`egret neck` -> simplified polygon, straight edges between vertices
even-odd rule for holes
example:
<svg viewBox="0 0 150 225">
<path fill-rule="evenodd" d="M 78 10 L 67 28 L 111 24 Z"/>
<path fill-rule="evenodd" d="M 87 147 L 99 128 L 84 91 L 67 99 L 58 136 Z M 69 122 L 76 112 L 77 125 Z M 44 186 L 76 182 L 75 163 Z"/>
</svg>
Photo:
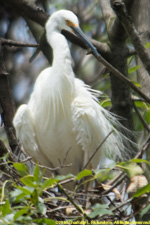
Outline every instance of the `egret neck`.
<svg viewBox="0 0 150 225">
<path fill-rule="evenodd" d="M 59 79 L 59 88 L 64 88 L 62 89 L 66 92 L 70 91 L 69 92 L 73 94 L 74 86 L 74 73 L 72 69 L 72 63 L 71 56 L 67 40 L 66 39 L 60 32 L 57 27 L 53 25 L 47 32 L 47 39 L 53 50 L 53 60 L 52 67 L 54 72 L 53 76 L 57 76 L 57 85 Z"/>
</svg>

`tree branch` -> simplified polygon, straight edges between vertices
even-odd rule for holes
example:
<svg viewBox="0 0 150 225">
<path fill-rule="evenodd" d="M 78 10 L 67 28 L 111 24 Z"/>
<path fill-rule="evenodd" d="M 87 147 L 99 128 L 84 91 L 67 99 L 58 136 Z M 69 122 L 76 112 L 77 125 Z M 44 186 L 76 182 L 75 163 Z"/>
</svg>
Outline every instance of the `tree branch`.
<svg viewBox="0 0 150 225">
<path fill-rule="evenodd" d="M 140 39 L 140 38 L 136 29 L 132 22 L 131 17 L 128 15 L 125 4 L 124 3 L 122 0 L 111 0 L 111 3 L 113 8 L 116 13 L 116 14 L 124 28 L 128 34 L 136 50 L 136 51 L 140 58 L 146 70 L 147 70 L 149 74 L 150 76 L 150 58 Z"/>
<path fill-rule="evenodd" d="M 150 98 L 147 96 L 142 92 L 141 92 L 139 88 L 133 84 L 131 80 L 126 77 L 119 71 L 115 68 L 101 56 L 98 56 L 93 53 L 93 54 L 98 61 L 99 61 L 105 65 L 109 70 L 110 71 L 121 80 L 125 83 L 127 84 L 137 93 L 149 103 L 150 103 Z"/>
<path fill-rule="evenodd" d="M 14 103 L 11 94 L 10 86 L 9 85 L 8 74 L 5 67 L 3 56 L 3 49 L 1 39 L 0 40 L 0 104 L 2 108 L 2 117 L 4 124 L 10 146 L 13 152 L 14 151 L 15 151 L 18 146 L 17 140 L 16 139 L 14 127 L 13 128 L 12 122 L 15 110 L 14 109 Z"/>
<path fill-rule="evenodd" d="M 22 47 L 37 47 L 40 45 L 38 44 L 33 44 L 22 42 L 15 41 L 2 38 L 1 39 L 1 44 L 2 46 L 9 45 L 11 48 L 11 46 Z"/>
</svg>

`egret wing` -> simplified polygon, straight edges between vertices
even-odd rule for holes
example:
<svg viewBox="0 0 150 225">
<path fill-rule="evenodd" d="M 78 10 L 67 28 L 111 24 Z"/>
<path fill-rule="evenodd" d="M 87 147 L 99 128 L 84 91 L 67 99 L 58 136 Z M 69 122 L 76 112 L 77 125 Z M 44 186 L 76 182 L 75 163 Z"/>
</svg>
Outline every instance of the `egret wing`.
<svg viewBox="0 0 150 225">
<path fill-rule="evenodd" d="M 103 141 L 109 133 L 113 130 L 113 132 L 107 139 L 98 151 L 91 162 L 91 167 L 96 168 L 103 161 L 106 156 L 112 159 L 121 158 L 121 153 L 123 149 L 123 144 L 122 139 L 119 132 L 113 127 L 113 123 L 116 123 L 116 119 L 107 111 L 98 104 L 97 99 L 98 92 L 94 93 L 91 92 L 89 87 L 82 82 L 76 79 L 76 85 L 77 93 L 72 104 L 72 111 L 73 131 L 75 132 L 76 136 L 77 143 L 81 146 L 84 153 L 84 165 L 86 164 L 93 153 L 96 149 Z"/>
<path fill-rule="evenodd" d="M 16 133 L 17 137 L 20 141 L 26 153 L 30 155 L 33 159 L 34 161 L 39 162 L 44 165 L 46 166 L 50 165 L 49 160 L 48 162 L 47 158 L 41 150 L 37 140 L 35 128 L 34 123 L 34 118 L 31 111 L 28 106 L 24 104 L 19 107 L 13 121 L 14 126 L 16 130 Z"/>
</svg>

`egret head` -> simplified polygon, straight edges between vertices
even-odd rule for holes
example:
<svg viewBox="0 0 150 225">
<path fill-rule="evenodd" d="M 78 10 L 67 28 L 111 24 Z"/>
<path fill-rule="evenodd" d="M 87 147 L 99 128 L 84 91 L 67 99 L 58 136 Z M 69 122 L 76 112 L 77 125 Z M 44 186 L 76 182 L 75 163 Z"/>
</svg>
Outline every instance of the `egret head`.
<svg viewBox="0 0 150 225">
<path fill-rule="evenodd" d="M 53 27 L 54 29 L 59 31 L 60 33 L 63 29 L 67 30 L 71 32 L 72 31 L 71 26 L 79 27 L 77 26 L 79 26 L 79 22 L 77 16 L 72 12 L 68 10 L 61 10 L 54 12 L 50 18 L 48 20 L 46 24 L 46 30 L 48 30 L 52 28 Z"/>
<path fill-rule="evenodd" d="M 72 12 L 68 10 L 60 10 L 52 14 L 52 16 L 48 20 L 46 24 L 46 30 L 48 31 L 52 30 L 52 29 L 56 31 L 56 30 L 60 32 L 64 29 L 69 31 L 72 32 L 72 31 L 84 42 L 87 47 L 91 49 L 91 50 L 95 55 L 99 56 L 99 54 L 96 49 L 93 45 L 88 39 L 82 31 L 79 26 L 79 22 L 77 16 Z"/>
</svg>

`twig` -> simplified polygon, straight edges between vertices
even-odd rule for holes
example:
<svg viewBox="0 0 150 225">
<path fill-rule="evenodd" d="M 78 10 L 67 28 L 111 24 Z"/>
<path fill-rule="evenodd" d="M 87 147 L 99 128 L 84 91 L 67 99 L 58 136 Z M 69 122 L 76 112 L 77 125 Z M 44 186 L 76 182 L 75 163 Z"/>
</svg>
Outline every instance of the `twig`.
<svg viewBox="0 0 150 225">
<path fill-rule="evenodd" d="M 62 168 L 69 167 L 73 164 L 66 164 L 68 165 L 60 164 L 60 166 L 53 168 L 39 164 L 37 165 L 42 169 L 46 169 L 51 171 L 55 171 L 61 169 Z M 34 165 L 38 164 L 37 163 L 33 161 L 31 156 L 28 157 L 24 151 L 23 152 L 22 148 L 19 148 L 19 151 L 25 155 L 23 156 L 27 157 L 25 159 L 20 161 L 20 163 L 25 163 L 23 162 L 32 161 L 30 162 Z M 68 152 L 70 149 L 67 151 Z"/>
<path fill-rule="evenodd" d="M 103 191 L 101 194 L 102 196 L 108 194 L 110 192 L 116 187 L 125 179 L 126 175 L 127 174 L 122 174 L 125 172 L 121 172 L 123 173 L 119 176 L 123 175 L 123 176 L 119 178 L 115 184 L 111 186 L 108 190 Z"/>
<path fill-rule="evenodd" d="M 53 168 L 46 166 L 45 166 L 38 164 L 41 169 L 46 169 L 51 171 L 55 171 L 66 167 L 70 167 L 72 164 L 65 165 L 61 165 L 57 167 Z M 35 166 L 37 163 L 36 164 L 33 160 L 32 162 Z M 31 160 L 32 160 L 32 158 L 30 159 Z M 29 160 L 29 159 L 28 159 L 28 160 Z"/>
<path fill-rule="evenodd" d="M 64 158 L 62 162 L 60 161 L 62 160 L 58 159 L 59 162 L 61 167 L 61 169 L 64 165 L 68 155 L 71 149 L 71 146 L 66 152 Z M 72 164 L 73 163 L 68 164 L 71 166 Z"/>
<path fill-rule="evenodd" d="M 114 202 L 113 202 L 109 196 L 107 196 L 107 198 L 110 202 L 112 205 L 113 206 L 116 208 L 116 206 Z M 121 209 L 117 209 L 117 211 L 121 214 L 123 213 L 119 210 Z"/>
<path fill-rule="evenodd" d="M 83 170 L 87 167 L 89 163 L 93 158 L 97 152 L 105 142 L 109 136 L 113 133 L 113 129 L 112 131 L 110 131 L 106 137 L 104 139 L 97 147 L 90 157 L 88 161 L 83 168 Z"/>
<path fill-rule="evenodd" d="M 0 173 L 5 175 L 6 176 L 10 178 L 12 178 L 12 175 L 11 175 L 0 169 Z"/>
<path fill-rule="evenodd" d="M 118 183 L 118 179 L 125 173 L 122 171 L 112 180 L 111 180 L 106 184 L 111 185 L 112 185 L 117 181 Z"/>
<path fill-rule="evenodd" d="M 62 192 L 67 198 L 74 206 L 77 210 L 78 212 L 82 214 L 85 218 L 90 219 L 88 216 L 81 207 L 77 204 L 75 202 L 69 194 L 68 196 L 68 194 L 62 186 L 58 183 L 59 184 L 57 184 L 59 188 Z"/>
<path fill-rule="evenodd" d="M 32 160 L 32 157 L 28 157 L 20 161 L 20 163 L 24 163 Z"/>
<path fill-rule="evenodd" d="M 134 197 L 130 198 L 126 201 L 112 209 L 112 211 L 115 211 L 130 203 L 131 203 L 134 198 L 132 198 Z"/>
<path fill-rule="evenodd" d="M 144 144 L 141 150 L 142 151 L 139 151 L 135 157 L 135 159 L 137 159 L 140 158 L 138 159 L 142 158 L 142 157 L 144 153 L 150 145 L 150 135 Z"/>
<path fill-rule="evenodd" d="M 148 126 L 146 122 L 140 113 L 134 102 L 133 103 L 133 107 L 135 110 L 135 111 L 137 114 L 143 125 L 148 132 L 150 132 L 150 128 Z"/>
<path fill-rule="evenodd" d="M 131 97 L 132 101 L 137 102 L 135 101 L 142 102 L 146 102 L 146 100 L 133 96 Z"/>
<path fill-rule="evenodd" d="M 70 208 L 73 206 L 69 205 L 71 206 L 65 205 L 67 206 L 59 206 L 53 209 L 50 209 L 46 211 L 50 213 L 60 210 Z"/>
</svg>

